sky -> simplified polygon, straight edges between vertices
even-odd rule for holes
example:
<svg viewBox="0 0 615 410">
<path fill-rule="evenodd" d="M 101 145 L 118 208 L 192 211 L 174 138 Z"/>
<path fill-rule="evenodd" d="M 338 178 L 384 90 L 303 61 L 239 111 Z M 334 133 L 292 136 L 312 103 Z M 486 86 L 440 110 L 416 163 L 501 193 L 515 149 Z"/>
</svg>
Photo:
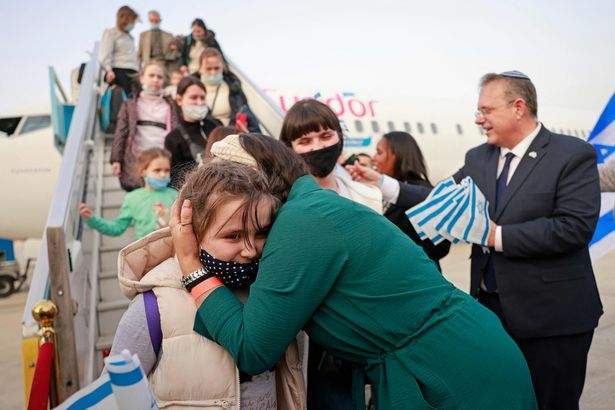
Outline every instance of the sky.
<svg viewBox="0 0 615 410">
<path fill-rule="evenodd" d="M 216 35 L 225 53 L 260 87 L 297 90 L 335 89 L 377 94 L 381 99 L 392 98 L 401 101 L 418 97 L 436 100 L 461 101 L 467 105 L 475 104 L 478 80 L 483 73 L 518 69 L 530 75 L 538 90 L 539 104 L 596 112 L 596 118 L 615 88 L 615 2 L 611 0 L 580 1 L 480 0 L 424 2 L 411 0 L 403 1 L 267 1 L 102 1 L 0 0 L 2 59 L 0 66 L 0 117 L 23 109 L 49 111 L 47 66 L 54 66 L 67 89 L 70 70 L 85 60 L 104 29 L 114 25 L 116 9 L 127 3 L 139 12 L 143 21 L 132 31 L 136 39 L 141 31 L 148 29 L 147 10 L 156 9 L 163 15 L 162 28 L 173 33 L 189 33 L 192 18 L 202 17 Z M 473 111 L 472 105 L 463 109 Z"/>
</svg>

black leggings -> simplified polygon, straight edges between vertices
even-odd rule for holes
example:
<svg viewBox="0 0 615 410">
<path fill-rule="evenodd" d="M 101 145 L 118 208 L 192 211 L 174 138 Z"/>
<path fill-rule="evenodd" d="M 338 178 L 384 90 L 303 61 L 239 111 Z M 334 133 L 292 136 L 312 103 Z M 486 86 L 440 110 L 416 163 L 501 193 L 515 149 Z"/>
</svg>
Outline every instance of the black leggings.
<svg viewBox="0 0 615 410">
<path fill-rule="evenodd" d="M 134 83 L 135 85 L 137 71 L 131 69 L 117 68 L 112 68 L 115 75 L 115 80 L 112 82 L 120 87 L 121 87 L 129 98 L 132 96 L 133 88 Z"/>
</svg>

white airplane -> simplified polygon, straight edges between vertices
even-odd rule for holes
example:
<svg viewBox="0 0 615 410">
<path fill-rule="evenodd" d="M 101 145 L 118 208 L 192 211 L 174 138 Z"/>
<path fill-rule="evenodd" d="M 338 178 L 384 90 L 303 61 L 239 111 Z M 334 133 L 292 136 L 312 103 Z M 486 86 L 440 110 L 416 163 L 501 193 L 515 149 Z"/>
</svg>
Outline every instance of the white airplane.
<svg viewBox="0 0 615 410">
<path fill-rule="evenodd" d="M 36 259 L 39 253 L 40 242 L 61 162 L 61 155 L 54 145 L 54 138 L 49 114 L 39 112 L 26 114 L 21 113 L 13 115 L 4 114 L 0 118 L 0 185 L 3 191 L 0 218 L 0 239 L 13 240 L 12 249 L 4 249 L 0 250 L 4 255 L 0 259 L 12 259 L 7 256 L 13 254 L 21 271 L 27 269 L 29 260 Z M 2 241 L 3 246 L 11 246 L 10 242 Z"/>
<path fill-rule="evenodd" d="M 473 121 L 472 113 L 474 109 L 472 103 L 452 103 L 448 101 L 422 101 L 416 100 L 372 97 L 346 91 L 321 92 L 315 91 L 289 92 L 266 88 L 266 93 L 284 113 L 299 99 L 315 97 L 329 105 L 344 123 L 348 133 L 345 140 L 345 151 L 349 153 L 365 152 L 373 155 L 377 143 L 384 133 L 394 130 L 410 132 L 416 139 L 424 154 L 430 171 L 430 179 L 434 182 L 451 175 L 462 163 L 467 150 L 484 142 L 485 138 Z M 16 243 L 16 254 L 27 253 L 26 257 L 37 255 L 36 245 L 30 246 L 33 250 L 27 251 L 28 244 L 36 244 L 41 238 L 61 162 L 61 155 L 56 148 L 48 114 L 29 114 L 25 115 L 3 116 L 0 120 L 0 170 L 1 185 L 4 192 L 0 218 L 0 238 L 23 241 Z M 586 138 L 597 116 L 594 112 L 545 107 L 539 106 L 540 118 L 547 127 L 554 131 Z M 20 246 L 27 250 L 20 252 Z"/>
</svg>

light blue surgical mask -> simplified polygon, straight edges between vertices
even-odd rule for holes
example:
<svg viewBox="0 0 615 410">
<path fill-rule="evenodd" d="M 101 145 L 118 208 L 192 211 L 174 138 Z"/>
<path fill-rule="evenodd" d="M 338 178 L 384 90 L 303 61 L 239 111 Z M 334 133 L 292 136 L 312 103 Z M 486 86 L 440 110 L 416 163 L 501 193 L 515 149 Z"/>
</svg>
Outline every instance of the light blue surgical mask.
<svg viewBox="0 0 615 410">
<path fill-rule="evenodd" d="M 126 32 L 130 32 L 133 28 L 134 30 L 135 24 L 133 23 L 131 23 L 126 26 L 125 25 L 124 31 Z"/>
<path fill-rule="evenodd" d="M 157 191 L 165 189 L 169 184 L 170 182 L 170 178 L 169 176 L 162 178 L 157 178 L 146 176 L 144 178 L 146 184 L 153 189 Z"/>
<path fill-rule="evenodd" d="M 223 74 L 224 73 L 220 72 L 219 73 L 212 75 L 204 75 L 203 74 L 202 79 L 205 84 L 213 86 L 222 84 L 223 78 Z"/>
</svg>

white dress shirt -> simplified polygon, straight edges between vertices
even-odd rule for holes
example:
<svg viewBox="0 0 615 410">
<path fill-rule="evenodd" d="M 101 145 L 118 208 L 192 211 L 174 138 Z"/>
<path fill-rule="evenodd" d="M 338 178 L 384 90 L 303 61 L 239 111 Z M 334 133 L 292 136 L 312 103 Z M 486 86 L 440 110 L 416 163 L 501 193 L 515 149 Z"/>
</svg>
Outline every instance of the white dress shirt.
<svg viewBox="0 0 615 410">
<path fill-rule="evenodd" d="M 507 185 L 508 185 L 521 160 L 525 155 L 531 144 L 541 129 L 541 125 L 539 122 L 535 129 L 515 146 L 511 149 L 505 148 L 500 148 L 500 152 L 497 170 L 497 178 L 501 173 L 505 163 L 505 158 L 508 153 L 513 152 L 514 156 L 510 163 L 507 181 Z M 502 234 L 502 230 L 500 226 L 497 226 L 495 234 L 495 242 L 494 247 L 497 252 L 503 252 Z"/>
</svg>

